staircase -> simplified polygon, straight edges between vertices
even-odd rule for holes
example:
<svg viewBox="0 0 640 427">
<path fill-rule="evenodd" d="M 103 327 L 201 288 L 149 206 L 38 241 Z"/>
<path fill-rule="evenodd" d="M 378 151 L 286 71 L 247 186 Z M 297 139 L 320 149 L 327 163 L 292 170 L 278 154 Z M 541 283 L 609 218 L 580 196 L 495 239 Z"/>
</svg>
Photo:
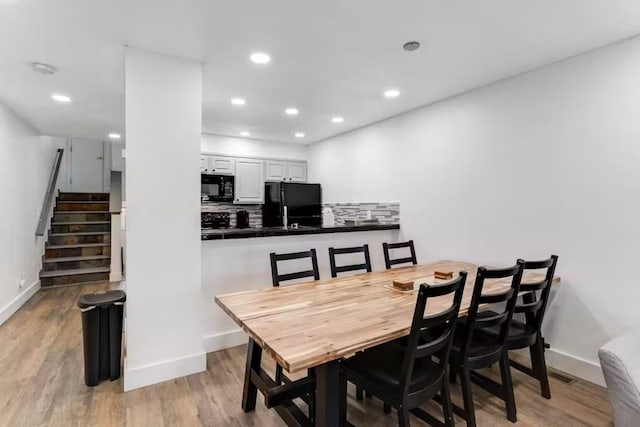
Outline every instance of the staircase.
<svg viewBox="0 0 640 427">
<path fill-rule="evenodd" d="M 43 258 L 43 266 L 40 276 L 42 287 L 60 286 L 105 281 L 109 281 L 111 244 L 111 216 L 109 212 L 109 193 L 59 193 L 57 198 L 48 239 Z"/>
</svg>

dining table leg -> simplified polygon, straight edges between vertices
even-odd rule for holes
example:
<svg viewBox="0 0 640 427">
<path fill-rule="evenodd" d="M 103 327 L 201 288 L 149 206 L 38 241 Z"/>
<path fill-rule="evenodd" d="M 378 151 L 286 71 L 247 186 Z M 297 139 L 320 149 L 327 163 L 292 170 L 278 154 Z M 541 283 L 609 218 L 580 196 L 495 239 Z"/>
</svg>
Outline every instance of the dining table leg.
<svg viewBox="0 0 640 427">
<path fill-rule="evenodd" d="M 345 425 L 346 413 L 346 378 L 340 372 L 339 362 L 337 360 L 315 367 L 316 381 L 315 425 L 319 427 L 340 427 Z"/>
<path fill-rule="evenodd" d="M 253 339 L 249 339 L 247 351 L 247 356 L 243 391 L 242 402 L 242 409 L 247 412 L 255 411 L 257 395 L 257 388 L 252 379 L 252 371 L 260 372 L 262 349 Z"/>
</svg>

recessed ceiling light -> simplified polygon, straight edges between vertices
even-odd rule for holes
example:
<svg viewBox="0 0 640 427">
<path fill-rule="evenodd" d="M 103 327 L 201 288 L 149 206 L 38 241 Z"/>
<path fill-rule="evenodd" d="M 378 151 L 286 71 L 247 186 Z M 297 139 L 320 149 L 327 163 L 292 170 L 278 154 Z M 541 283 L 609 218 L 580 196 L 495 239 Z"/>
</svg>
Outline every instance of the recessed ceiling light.
<svg viewBox="0 0 640 427">
<path fill-rule="evenodd" d="M 384 92 L 384 96 L 387 98 L 394 98 L 398 97 L 400 93 L 399 90 L 395 89 L 389 89 Z"/>
<path fill-rule="evenodd" d="M 242 98 L 232 98 L 231 101 L 232 104 L 235 105 L 239 105 L 239 106 L 247 104 L 246 103 L 246 101 Z"/>
<path fill-rule="evenodd" d="M 261 52 L 254 52 L 256 53 L 252 53 L 250 57 L 252 62 L 263 65 L 269 63 L 271 59 L 269 55 L 265 53 Z"/>
<path fill-rule="evenodd" d="M 301 132 L 297 132 L 296 134 L 295 132 L 295 137 L 298 138 L 303 138 L 305 137 L 305 133 Z"/>
<path fill-rule="evenodd" d="M 344 122 L 344 118 L 342 117 L 336 116 L 338 117 L 334 117 L 331 119 L 333 123 L 340 123 Z"/>
<path fill-rule="evenodd" d="M 243 131 L 239 133 L 241 134 L 240 135 L 244 137 L 248 137 L 252 134 L 248 131 Z"/>
<path fill-rule="evenodd" d="M 50 65 L 42 63 L 37 62 L 33 62 L 32 61 L 31 66 L 32 71 L 42 74 L 47 75 L 52 75 L 56 73 L 57 71 L 58 70 L 54 67 Z"/>
<path fill-rule="evenodd" d="M 109 133 L 108 136 L 110 139 L 120 139 L 121 137 L 122 136 L 118 133 Z"/>
<path fill-rule="evenodd" d="M 403 45 L 403 49 L 406 51 L 414 51 L 420 48 L 420 43 L 416 41 L 409 41 Z"/>
<path fill-rule="evenodd" d="M 54 100 L 58 102 L 64 103 L 68 103 L 71 102 L 71 98 L 69 96 L 61 94 L 54 94 L 50 97 Z"/>
<path fill-rule="evenodd" d="M 296 115 L 300 112 L 295 108 L 291 107 L 285 110 L 285 113 L 288 115 Z"/>
</svg>

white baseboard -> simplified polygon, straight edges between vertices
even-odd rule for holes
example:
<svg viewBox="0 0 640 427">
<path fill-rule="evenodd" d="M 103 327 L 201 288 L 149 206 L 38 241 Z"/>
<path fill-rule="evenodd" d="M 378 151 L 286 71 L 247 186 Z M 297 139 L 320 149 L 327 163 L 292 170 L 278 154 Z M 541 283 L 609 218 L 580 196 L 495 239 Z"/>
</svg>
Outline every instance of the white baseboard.
<svg viewBox="0 0 640 427">
<path fill-rule="evenodd" d="M 545 351 L 545 358 L 547 366 L 569 374 L 573 376 L 593 383 L 605 387 L 606 386 L 600 365 L 598 364 L 553 348 L 552 348 Z M 529 350 L 525 349 L 514 352 L 528 359 L 530 358 Z"/>
<path fill-rule="evenodd" d="M 547 349 L 545 355 L 547 365 L 559 370 L 570 374 L 578 378 L 583 379 L 601 386 L 606 387 L 604 377 L 600 365 L 577 356 L 568 354 L 556 349 Z"/>
<path fill-rule="evenodd" d="M 203 344 L 205 352 L 209 353 L 240 345 L 247 343 L 248 337 L 241 329 L 237 329 L 229 331 L 210 335 L 203 337 Z"/>
<path fill-rule="evenodd" d="M 202 352 L 191 355 L 150 365 L 129 369 L 127 366 L 127 360 L 125 357 L 124 366 L 124 391 L 128 391 L 147 386 L 198 373 L 206 370 L 206 353 Z"/>
<path fill-rule="evenodd" d="M 0 309 L 0 326 L 7 320 L 21 307 L 40 289 L 40 280 L 38 280 L 25 289 L 21 293 L 5 306 Z"/>
<path fill-rule="evenodd" d="M 109 282 L 118 282 L 122 280 L 122 273 L 120 272 L 111 272 L 109 276 Z"/>
</svg>

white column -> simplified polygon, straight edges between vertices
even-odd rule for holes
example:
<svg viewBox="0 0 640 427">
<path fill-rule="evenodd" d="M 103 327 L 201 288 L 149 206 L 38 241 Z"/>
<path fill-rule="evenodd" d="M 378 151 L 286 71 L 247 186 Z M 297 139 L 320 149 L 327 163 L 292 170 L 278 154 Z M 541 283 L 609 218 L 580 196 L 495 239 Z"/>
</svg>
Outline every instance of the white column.
<svg viewBox="0 0 640 427">
<path fill-rule="evenodd" d="M 134 48 L 126 48 L 126 62 L 127 228 L 126 280 L 127 300 L 126 351 L 124 382 L 125 391 L 206 370 L 206 356 L 202 345 L 200 209 L 199 155 L 200 151 L 202 103 L 202 64 Z"/>
</svg>

